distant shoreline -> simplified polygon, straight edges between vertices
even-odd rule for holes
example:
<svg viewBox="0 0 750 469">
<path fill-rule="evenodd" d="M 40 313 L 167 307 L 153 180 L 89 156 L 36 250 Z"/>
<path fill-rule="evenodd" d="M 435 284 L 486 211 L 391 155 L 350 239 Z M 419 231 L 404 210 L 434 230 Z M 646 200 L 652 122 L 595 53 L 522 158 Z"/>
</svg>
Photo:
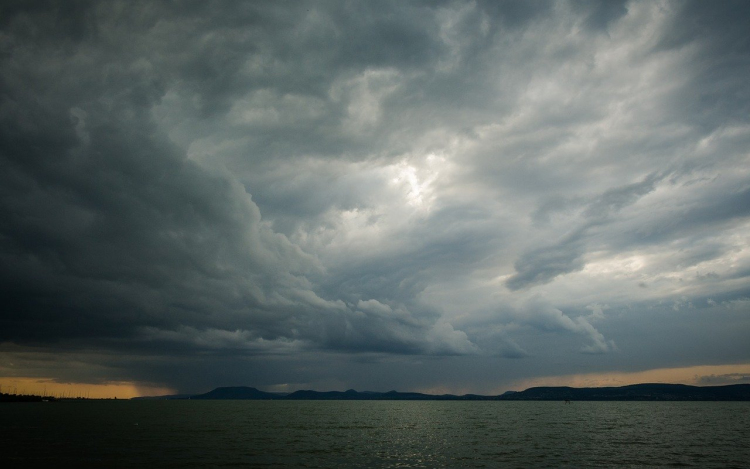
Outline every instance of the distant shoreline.
<svg viewBox="0 0 750 469">
<path fill-rule="evenodd" d="M 645 383 L 618 387 L 582 388 L 564 387 L 533 387 L 520 392 L 510 391 L 500 395 L 480 395 L 476 394 L 456 395 L 449 394 L 437 395 L 421 393 L 392 391 L 386 392 L 356 391 L 352 389 L 345 391 L 328 391 L 300 390 L 289 393 L 275 393 L 261 391 L 253 387 L 220 387 L 203 394 L 186 394 L 136 397 L 128 400 L 306 400 L 429 401 L 627 401 L 750 401 L 750 384 L 739 384 L 719 386 L 694 386 L 678 384 Z M 117 400 L 117 398 L 100 399 L 79 397 L 73 398 L 64 398 L 37 395 L 0 393 L 0 403 L 19 402 L 55 402 Z"/>
<path fill-rule="evenodd" d="M 750 384 L 739 384 L 719 386 L 694 386 L 677 384 L 645 383 L 618 387 L 583 388 L 561 387 L 535 387 L 517 392 L 510 391 L 500 395 L 479 395 L 475 394 L 457 395 L 448 394 L 434 395 L 421 393 L 392 391 L 386 392 L 354 391 L 356 390 L 322 392 L 310 390 L 300 390 L 289 393 L 274 393 L 261 391 L 253 387 L 220 387 L 203 394 L 155 396 L 132 398 L 136 400 L 308 400 L 423 400 L 460 401 L 622 401 L 750 401 Z"/>
</svg>

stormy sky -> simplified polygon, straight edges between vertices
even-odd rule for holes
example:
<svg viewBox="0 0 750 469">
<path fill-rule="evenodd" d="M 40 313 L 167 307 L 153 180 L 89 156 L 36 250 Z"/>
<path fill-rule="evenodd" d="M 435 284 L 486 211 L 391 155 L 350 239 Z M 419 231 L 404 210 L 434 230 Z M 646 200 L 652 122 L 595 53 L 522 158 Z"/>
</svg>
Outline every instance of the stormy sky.
<svg viewBox="0 0 750 469">
<path fill-rule="evenodd" d="M 331 389 L 499 392 L 527 383 L 585 375 L 595 384 L 619 382 L 613 376 L 650 372 L 649 379 L 709 384 L 750 381 L 750 6 L 745 2 L 326 1 L 304 2 L 3 1 L 0 13 L 0 378 L 87 384 L 125 383 L 198 393 L 222 385 L 247 385 L 269 390 Z M 679 379 L 652 370 L 705 370 Z"/>
</svg>

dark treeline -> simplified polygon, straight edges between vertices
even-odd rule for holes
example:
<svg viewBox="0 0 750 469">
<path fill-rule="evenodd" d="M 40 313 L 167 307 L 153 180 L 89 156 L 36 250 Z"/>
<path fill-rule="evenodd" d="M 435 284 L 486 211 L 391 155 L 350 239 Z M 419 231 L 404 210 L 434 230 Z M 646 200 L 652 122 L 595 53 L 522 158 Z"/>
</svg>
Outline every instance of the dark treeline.
<svg viewBox="0 0 750 469">
<path fill-rule="evenodd" d="M 75 397 L 44 395 L 26 394 L 4 393 L 0 393 L 0 403 L 7 402 L 42 402 L 65 401 L 76 401 L 89 400 L 88 397 L 79 396 Z"/>
<path fill-rule="evenodd" d="M 44 400 L 52 400 L 55 398 L 49 397 L 43 397 L 38 395 L 20 394 L 12 394 L 0 393 L 0 402 L 41 402 Z"/>
</svg>

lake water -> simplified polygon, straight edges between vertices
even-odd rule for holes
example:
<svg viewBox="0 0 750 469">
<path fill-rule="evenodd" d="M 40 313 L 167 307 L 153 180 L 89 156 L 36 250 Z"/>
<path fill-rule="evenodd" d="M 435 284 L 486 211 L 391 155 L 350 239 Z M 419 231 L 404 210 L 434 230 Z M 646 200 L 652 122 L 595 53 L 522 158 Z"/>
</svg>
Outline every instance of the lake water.
<svg viewBox="0 0 750 469">
<path fill-rule="evenodd" d="M 44 464 L 57 467 L 69 462 L 73 467 L 445 467 L 650 467 L 659 466 L 714 467 L 750 467 L 750 402 L 575 402 L 568 405 L 558 402 L 334 401 L 99 401 L 43 403 L 16 403 L 0 405 L 0 462 L 4 468 Z"/>
</svg>

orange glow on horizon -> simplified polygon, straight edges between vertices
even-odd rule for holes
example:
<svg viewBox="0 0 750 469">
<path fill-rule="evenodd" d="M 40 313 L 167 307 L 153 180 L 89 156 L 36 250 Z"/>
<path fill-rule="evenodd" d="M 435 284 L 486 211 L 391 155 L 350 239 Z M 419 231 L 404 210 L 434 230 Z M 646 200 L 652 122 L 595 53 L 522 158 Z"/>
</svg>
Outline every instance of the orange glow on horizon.
<svg viewBox="0 0 750 469">
<path fill-rule="evenodd" d="M 115 382 L 103 384 L 75 383 L 60 383 L 51 379 L 19 377 L 0 377 L 0 392 L 10 394 L 43 395 L 59 398 L 78 398 L 103 399 L 113 398 L 124 399 L 143 396 L 175 394 L 174 390 L 170 388 L 150 385 L 144 385 L 132 382 Z"/>
<path fill-rule="evenodd" d="M 610 372 L 579 374 L 531 378 L 514 382 L 508 389 L 519 391 L 533 387 L 546 386 L 596 387 L 613 387 L 644 383 L 664 383 L 694 385 L 702 386 L 731 384 L 731 377 L 741 375 L 750 377 L 750 364 L 738 364 L 736 365 L 712 365 L 655 369 L 636 372 Z M 717 382 L 706 382 L 701 378 L 713 378 L 718 378 Z M 726 377 L 722 383 L 721 377 Z M 738 383 L 747 381 L 736 381 Z"/>
</svg>

